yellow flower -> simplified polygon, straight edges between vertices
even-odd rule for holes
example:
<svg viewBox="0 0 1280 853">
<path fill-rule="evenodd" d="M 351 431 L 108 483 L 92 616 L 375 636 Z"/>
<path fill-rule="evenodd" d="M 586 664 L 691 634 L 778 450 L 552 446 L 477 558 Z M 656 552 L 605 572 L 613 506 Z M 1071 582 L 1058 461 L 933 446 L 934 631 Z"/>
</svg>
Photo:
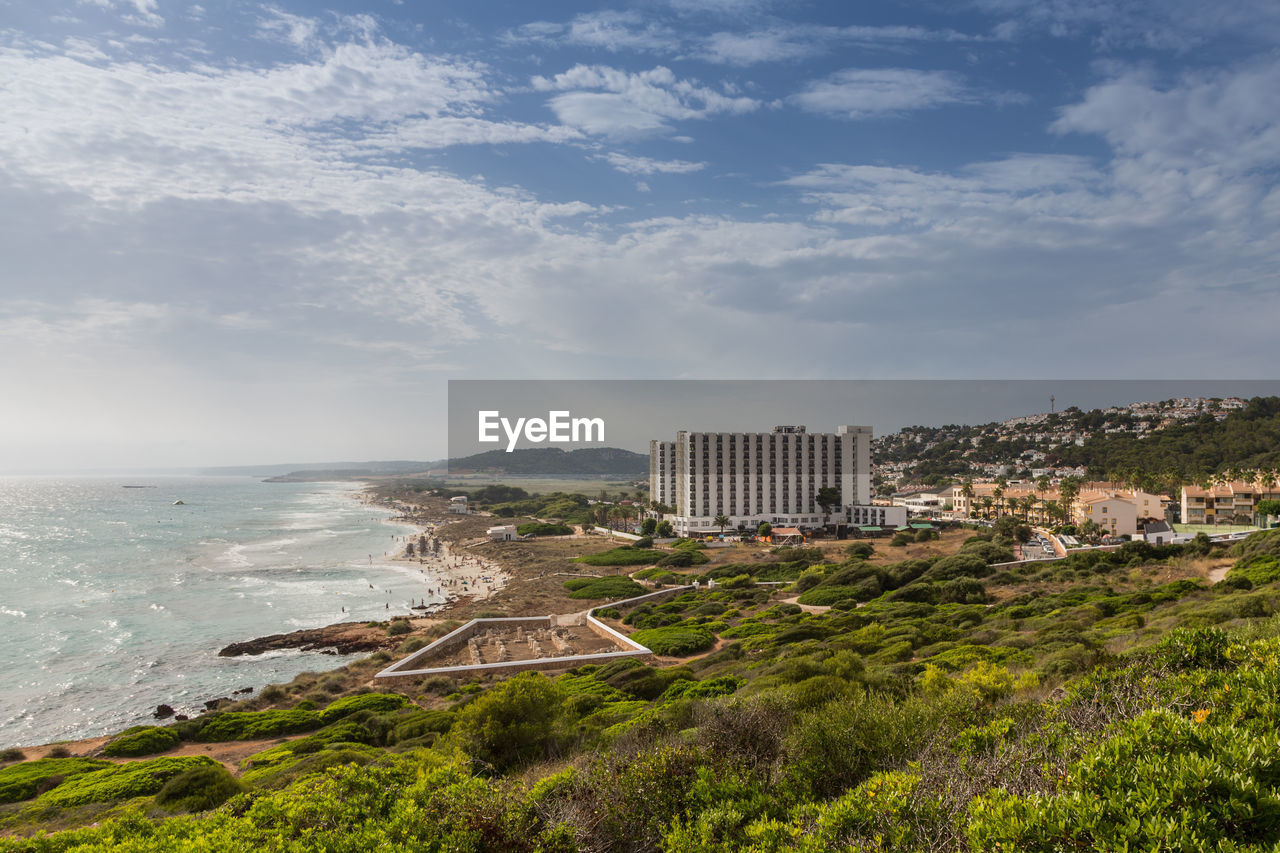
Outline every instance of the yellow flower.
<svg viewBox="0 0 1280 853">
<path fill-rule="evenodd" d="M 1208 717 L 1211 712 L 1207 709 L 1200 709 L 1193 712 L 1192 717 L 1196 723 L 1203 723 Z"/>
</svg>

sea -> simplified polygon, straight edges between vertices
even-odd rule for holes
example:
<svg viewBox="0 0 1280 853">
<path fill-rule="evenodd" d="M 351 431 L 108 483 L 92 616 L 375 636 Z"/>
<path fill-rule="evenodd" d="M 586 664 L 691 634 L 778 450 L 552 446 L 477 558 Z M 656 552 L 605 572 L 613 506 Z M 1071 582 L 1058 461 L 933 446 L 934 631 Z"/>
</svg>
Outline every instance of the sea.
<svg viewBox="0 0 1280 853">
<path fill-rule="evenodd" d="M 407 613 L 414 603 L 437 603 L 428 590 L 440 584 L 416 564 L 390 561 L 416 529 L 391 521 L 388 511 L 364 501 L 357 483 L 266 483 L 250 477 L 0 477 L 0 666 L 5 686 L 0 692 L 0 748 L 98 736 L 153 721 L 150 714 L 163 702 L 181 713 L 197 713 L 207 700 L 290 680 L 300 672 L 336 669 L 346 658 L 316 652 L 276 651 L 257 656 L 219 657 L 217 652 L 229 643 L 345 621 L 381 620 Z"/>
</svg>

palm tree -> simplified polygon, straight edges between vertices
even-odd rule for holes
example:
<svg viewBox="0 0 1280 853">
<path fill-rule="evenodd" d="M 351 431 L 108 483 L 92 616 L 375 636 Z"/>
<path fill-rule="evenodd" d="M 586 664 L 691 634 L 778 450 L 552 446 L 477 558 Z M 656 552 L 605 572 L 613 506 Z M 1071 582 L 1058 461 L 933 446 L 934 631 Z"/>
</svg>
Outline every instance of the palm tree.
<svg viewBox="0 0 1280 853">
<path fill-rule="evenodd" d="M 728 516 L 721 514 L 714 517 L 714 523 L 719 526 L 721 536 L 723 536 L 724 528 L 731 522 Z"/>
<path fill-rule="evenodd" d="M 970 478 L 966 478 L 960 488 L 960 495 L 966 499 L 966 505 L 970 518 L 974 515 L 973 505 L 974 491 L 973 483 Z"/>
<path fill-rule="evenodd" d="M 1003 485 L 998 483 L 991 494 L 997 504 L 997 516 L 1001 515 L 1004 505 L 1003 499 L 1004 493 Z"/>
<path fill-rule="evenodd" d="M 1079 495 L 1080 483 L 1078 477 L 1072 476 L 1063 479 L 1059 486 L 1060 498 L 1060 502 L 1062 506 L 1063 523 L 1067 523 L 1068 517 L 1072 510 L 1075 498 Z"/>
<path fill-rule="evenodd" d="M 991 496 L 984 496 L 981 500 L 985 516 L 989 517 L 990 512 L 994 502 Z"/>
</svg>

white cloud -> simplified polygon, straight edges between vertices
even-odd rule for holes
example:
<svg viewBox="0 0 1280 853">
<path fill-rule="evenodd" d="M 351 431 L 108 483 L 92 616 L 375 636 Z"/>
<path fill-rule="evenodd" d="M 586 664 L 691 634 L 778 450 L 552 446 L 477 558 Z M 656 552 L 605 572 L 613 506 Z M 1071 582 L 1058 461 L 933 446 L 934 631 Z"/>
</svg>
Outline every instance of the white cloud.
<svg viewBox="0 0 1280 853">
<path fill-rule="evenodd" d="M 971 103 L 977 100 L 977 94 L 966 86 L 960 77 L 948 71 L 927 71 L 899 68 L 849 69 L 835 73 L 826 79 L 812 82 L 803 91 L 791 97 L 792 102 L 808 111 L 857 119 L 898 114 L 914 110 L 927 109 L 950 103 Z"/>
<path fill-rule="evenodd" d="M 258 21 L 258 31 L 260 36 L 289 44 L 296 48 L 301 49 L 313 44 L 319 29 L 319 23 L 316 19 L 288 13 L 274 6 L 264 7 L 264 16 Z M 199 14 L 203 16 L 203 9 Z"/>
<path fill-rule="evenodd" d="M 896 48 L 906 44 L 936 41 L 964 41 L 972 38 L 952 30 L 939 30 L 910 26 L 853 26 L 843 27 L 774 23 L 767 27 L 743 31 L 723 31 L 711 34 L 696 49 L 697 54 L 708 61 L 732 65 L 743 66 L 766 62 L 793 61 L 823 54 L 837 45 L 857 45 L 865 48 L 888 47 Z"/>
<path fill-rule="evenodd" d="M 579 15 L 568 24 L 564 37 L 567 43 L 617 52 L 622 50 L 664 52 L 674 51 L 680 43 L 679 35 L 669 27 L 659 22 L 647 19 L 636 12 L 605 10 Z"/>
<path fill-rule="evenodd" d="M 561 122 L 593 134 L 622 136 L 668 129 L 672 121 L 699 119 L 718 114 L 739 114 L 756 110 L 760 103 L 752 98 L 727 96 L 694 81 L 678 79 L 670 69 L 660 66 L 647 71 L 634 73 L 605 66 L 578 65 L 551 78 L 539 76 L 533 78 L 532 85 L 536 91 L 566 93 L 552 97 L 549 104 Z"/>
<path fill-rule="evenodd" d="M 89 5 L 110 11 L 121 12 L 123 21 L 137 25 L 151 27 L 161 27 L 164 23 L 163 17 L 158 14 L 158 7 L 157 0 L 78 0 L 80 5 Z"/>
<path fill-rule="evenodd" d="M 1280 164 L 1280 61 L 1272 59 L 1230 71 L 1193 72 L 1162 88 L 1147 72 L 1131 71 L 1089 89 L 1081 102 L 1064 108 L 1052 128 L 1059 133 L 1083 133 L 1103 136 L 1120 154 L 1181 168 L 1219 167 L 1237 173 Z"/>
<path fill-rule="evenodd" d="M 1076 0 L 973 0 L 973 5 L 985 12 L 1011 17 L 1002 30 L 1006 35 L 1015 36 L 1023 31 L 1046 32 L 1059 39 L 1089 34 L 1103 48 L 1118 48 L 1136 45 L 1164 50 L 1187 51 L 1212 39 L 1222 37 L 1264 44 L 1280 39 L 1280 6 L 1270 0 L 1233 0 L 1229 3 L 1205 3 L 1197 0 Z"/>
<path fill-rule="evenodd" d="M 678 160 L 657 160 L 645 157 L 627 155 L 617 152 L 611 152 L 600 157 L 618 171 L 631 175 L 676 174 L 686 174 L 702 170 L 706 167 L 707 163 Z"/>
</svg>

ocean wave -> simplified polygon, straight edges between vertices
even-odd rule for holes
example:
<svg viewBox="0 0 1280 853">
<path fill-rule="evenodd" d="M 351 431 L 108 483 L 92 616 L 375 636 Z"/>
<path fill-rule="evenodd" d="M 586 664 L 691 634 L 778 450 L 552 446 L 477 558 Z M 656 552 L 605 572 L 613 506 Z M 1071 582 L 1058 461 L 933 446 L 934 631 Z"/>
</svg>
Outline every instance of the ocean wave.
<svg viewBox="0 0 1280 853">
<path fill-rule="evenodd" d="M 5 615 L 24 618 L 28 615 L 24 611 L 0 607 L 0 615 Z"/>
</svg>

